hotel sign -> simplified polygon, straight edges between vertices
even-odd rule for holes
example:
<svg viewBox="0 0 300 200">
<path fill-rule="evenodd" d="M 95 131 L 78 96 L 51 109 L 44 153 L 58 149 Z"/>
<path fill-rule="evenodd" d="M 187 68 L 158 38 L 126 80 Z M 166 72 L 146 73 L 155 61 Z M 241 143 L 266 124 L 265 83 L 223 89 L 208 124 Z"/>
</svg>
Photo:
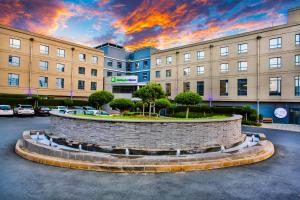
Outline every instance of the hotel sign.
<svg viewBox="0 0 300 200">
<path fill-rule="evenodd" d="M 138 83 L 138 77 L 136 76 L 113 76 L 111 79 L 112 83 L 123 83 L 127 84 L 134 83 Z"/>
</svg>

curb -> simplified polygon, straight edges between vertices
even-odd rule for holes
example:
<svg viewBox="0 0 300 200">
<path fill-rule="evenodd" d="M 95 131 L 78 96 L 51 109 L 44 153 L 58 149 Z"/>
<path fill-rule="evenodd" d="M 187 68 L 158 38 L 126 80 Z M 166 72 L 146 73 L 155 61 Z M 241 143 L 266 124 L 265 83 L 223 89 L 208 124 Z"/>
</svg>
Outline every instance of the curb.
<svg viewBox="0 0 300 200">
<path fill-rule="evenodd" d="M 150 165 L 132 165 L 128 164 L 124 165 L 120 164 L 104 163 L 98 163 L 74 160 L 70 160 L 49 156 L 43 155 L 29 151 L 25 148 L 21 146 L 21 140 L 18 140 L 15 147 L 15 152 L 20 156 L 25 159 L 38 163 L 53 166 L 74 169 L 86 170 L 104 172 L 132 173 L 150 173 L 173 172 L 182 172 L 203 170 L 216 169 L 237 166 L 250 164 L 259 162 L 265 160 L 269 158 L 275 153 L 274 146 L 270 141 L 266 141 L 267 143 L 264 147 L 264 149 L 260 151 L 252 153 L 244 157 L 234 157 L 234 155 L 230 157 L 212 160 L 203 161 L 185 162 L 178 162 L 178 164 L 172 164 L 168 165 L 164 164 Z"/>
</svg>

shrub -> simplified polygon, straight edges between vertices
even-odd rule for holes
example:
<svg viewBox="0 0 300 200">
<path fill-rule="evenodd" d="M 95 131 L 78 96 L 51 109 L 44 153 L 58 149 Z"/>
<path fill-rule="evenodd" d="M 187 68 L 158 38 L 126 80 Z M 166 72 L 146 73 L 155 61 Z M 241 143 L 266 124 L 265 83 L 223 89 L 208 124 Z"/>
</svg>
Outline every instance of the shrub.
<svg viewBox="0 0 300 200">
<path fill-rule="evenodd" d="M 186 118 L 188 118 L 189 114 L 189 109 L 191 105 L 195 105 L 199 104 L 202 100 L 202 98 L 199 94 L 189 91 L 190 92 L 185 92 L 178 94 L 175 98 L 175 102 L 180 104 L 185 105 L 187 106 L 186 113 Z"/>
<path fill-rule="evenodd" d="M 155 101 L 155 105 L 159 110 L 159 114 L 161 110 L 164 109 L 169 108 L 171 105 L 170 101 L 168 99 L 164 98 L 160 99 L 159 99 Z"/>
<path fill-rule="evenodd" d="M 65 106 L 73 106 L 74 104 L 73 100 L 69 99 L 69 98 L 65 99 L 64 98 L 63 102 Z"/>
<path fill-rule="evenodd" d="M 132 100 L 124 98 L 117 98 L 119 99 L 115 99 L 109 103 L 110 107 L 112 107 L 112 109 L 119 109 L 121 112 L 122 114 L 125 110 L 129 110 L 134 107 L 134 104 Z"/>
<path fill-rule="evenodd" d="M 98 91 L 94 93 L 89 96 L 88 100 L 93 106 L 97 107 L 97 109 L 101 108 L 104 105 L 110 102 L 114 99 L 114 97 L 112 93 L 107 91 Z"/>
</svg>

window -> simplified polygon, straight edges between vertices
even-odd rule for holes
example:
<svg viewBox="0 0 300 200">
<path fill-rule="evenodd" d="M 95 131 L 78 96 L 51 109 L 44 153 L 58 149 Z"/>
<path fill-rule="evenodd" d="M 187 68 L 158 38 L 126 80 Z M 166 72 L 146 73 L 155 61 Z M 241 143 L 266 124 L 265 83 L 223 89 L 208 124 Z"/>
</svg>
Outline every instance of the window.
<svg viewBox="0 0 300 200">
<path fill-rule="evenodd" d="M 20 78 L 19 74 L 15 74 L 9 73 L 8 76 L 8 85 L 11 86 L 19 86 L 19 81 L 20 80 L 19 76 Z"/>
<path fill-rule="evenodd" d="M 97 69 L 91 69 L 91 76 L 95 76 L 96 78 L 97 74 Z"/>
<path fill-rule="evenodd" d="M 41 77 L 43 76 L 39 77 L 39 87 L 42 88 L 48 88 L 48 77 Z"/>
<path fill-rule="evenodd" d="M 238 71 L 247 71 L 248 65 L 246 61 L 239 61 L 238 64 Z"/>
<path fill-rule="evenodd" d="M 160 71 L 156 71 L 155 74 L 156 78 L 159 78 L 160 76 Z"/>
<path fill-rule="evenodd" d="M 81 80 L 78 80 L 78 90 L 84 90 L 85 88 L 85 81 Z"/>
<path fill-rule="evenodd" d="M 86 61 L 86 54 L 80 53 L 79 56 L 79 60 L 82 61 Z"/>
<path fill-rule="evenodd" d="M 229 64 L 228 63 L 224 63 L 220 65 L 220 70 L 222 73 L 230 71 L 229 70 Z"/>
<path fill-rule="evenodd" d="M 84 76 L 85 72 L 85 68 L 83 67 L 79 67 L 78 69 L 78 73 L 81 74 L 83 74 Z"/>
<path fill-rule="evenodd" d="M 238 79 L 238 96 L 247 96 L 247 79 Z"/>
<path fill-rule="evenodd" d="M 171 77 L 172 76 L 171 71 L 172 70 L 166 70 L 166 77 Z"/>
<path fill-rule="evenodd" d="M 96 56 L 92 56 L 92 62 L 93 64 L 97 64 L 98 62 L 98 57 Z"/>
<path fill-rule="evenodd" d="M 122 62 L 117 62 L 117 68 L 122 68 Z"/>
<path fill-rule="evenodd" d="M 91 82 L 91 90 L 97 90 L 97 83 L 95 82 Z"/>
<path fill-rule="evenodd" d="M 56 87 L 60 89 L 64 88 L 64 79 L 62 78 L 56 78 Z"/>
<path fill-rule="evenodd" d="M 220 96 L 228 96 L 228 80 L 220 80 Z"/>
<path fill-rule="evenodd" d="M 248 44 L 246 43 L 244 44 L 238 44 L 238 51 L 239 55 L 241 53 L 247 53 L 248 49 Z"/>
<path fill-rule="evenodd" d="M 171 96 L 171 83 L 166 83 L 165 87 L 166 95 L 167 96 Z"/>
<path fill-rule="evenodd" d="M 270 83 L 269 87 L 270 85 L 269 95 L 272 96 L 281 96 L 281 77 L 271 77 L 270 79 Z"/>
<path fill-rule="evenodd" d="M 148 67 L 148 61 L 146 60 L 144 61 L 143 62 L 143 67 L 146 68 Z"/>
<path fill-rule="evenodd" d="M 197 54 L 197 59 L 199 60 L 204 59 L 205 55 L 204 51 L 198 51 Z"/>
<path fill-rule="evenodd" d="M 300 34 L 296 34 L 295 37 L 295 41 L 296 45 L 300 45 Z"/>
<path fill-rule="evenodd" d="M 190 82 L 184 82 L 183 85 L 183 92 L 187 92 L 190 91 Z"/>
<path fill-rule="evenodd" d="M 204 96 L 204 81 L 197 81 L 197 92 L 200 96 Z"/>
<path fill-rule="evenodd" d="M 10 47 L 19 49 L 21 46 L 21 41 L 19 39 L 11 38 L 10 39 Z"/>
<path fill-rule="evenodd" d="M 60 72 L 64 72 L 65 66 L 64 64 L 58 63 L 56 67 L 56 70 Z"/>
<path fill-rule="evenodd" d="M 147 80 L 148 78 L 148 73 L 147 72 L 143 72 L 142 74 L 143 80 Z"/>
<path fill-rule="evenodd" d="M 136 70 L 138 70 L 140 65 L 140 63 L 139 62 L 135 62 L 135 66 Z"/>
<path fill-rule="evenodd" d="M 44 45 L 40 45 L 40 53 L 43 54 L 48 55 L 49 53 L 49 46 Z"/>
<path fill-rule="evenodd" d="M 57 52 L 57 56 L 60 57 L 65 57 L 65 50 L 63 49 L 59 49 L 58 47 Z"/>
<path fill-rule="evenodd" d="M 296 76 L 295 77 L 295 96 L 300 96 L 300 75 Z"/>
<path fill-rule="evenodd" d="M 117 72 L 116 76 L 117 75 L 118 76 L 122 76 L 122 73 L 121 72 Z"/>
<path fill-rule="evenodd" d="M 281 57 L 277 57 L 273 58 L 270 58 L 269 61 L 269 65 L 270 69 L 280 68 L 281 66 Z"/>
<path fill-rule="evenodd" d="M 113 61 L 112 60 L 108 60 L 107 62 L 107 66 L 112 67 L 113 65 Z"/>
<path fill-rule="evenodd" d="M 277 48 L 281 48 L 282 46 L 282 38 L 280 37 L 276 38 L 274 38 L 269 40 L 269 47 L 272 49 Z"/>
<path fill-rule="evenodd" d="M 186 67 L 188 68 L 184 68 L 183 71 L 183 75 L 186 76 L 190 76 L 191 72 L 190 67 Z"/>
<path fill-rule="evenodd" d="M 190 61 L 191 59 L 191 54 L 189 53 L 185 53 L 184 56 L 184 61 Z"/>
<path fill-rule="evenodd" d="M 111 71 L 107 71 L 107 77 L 111 77 L 112 76 L 112 72 Z"/>
<path fill-rule="evenodd" d="M 161 61 L 162 63 L 161 59 L 162 58 L 156 58 L 156 65 L 161 65 Z"/>
<path fill-rule="evenodd" d="M 46 61 L 40 61 L 40 69 L 46 71 L 48 70 L 48 62 Z"/>
<path fill-rule="evenodd" d="M 166 61 L 167 64 L 172 64 L 172 56 L 167 56 Z"/>
<path fill-rule="evenodd" d="M 227 47 L 221 47 L 220 50 L 220 55 L 223 56 L 227 56 L 229 53 L 229 48 Z"/>
<path fill-rule="evenodd" d="M 20 66 L 20 58 L 16 56 L 9 56 L 9 64 L 15 66 Z"/>
<path fill-rule="evenodd" d="M 300 54 L 298 55 L 296 55 L 295 58 L 295 64 L 296 66 L 300 66 Z"/>
<path fill-rule="evenodd" d="M 198 76 L 204 74 L 205 71 L 203 70 L 205 70 L 204 67 L 205 66 L 198 66 L 197 69 L 197 74 Z"/>
</svg>

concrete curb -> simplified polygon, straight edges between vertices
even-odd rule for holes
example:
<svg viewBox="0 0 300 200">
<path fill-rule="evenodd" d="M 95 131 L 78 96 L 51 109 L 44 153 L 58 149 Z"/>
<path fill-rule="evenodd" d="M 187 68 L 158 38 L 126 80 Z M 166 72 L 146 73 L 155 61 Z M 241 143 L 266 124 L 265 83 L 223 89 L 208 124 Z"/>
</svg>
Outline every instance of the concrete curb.
<svg viewBox="0 0 300 200">
<path fill-rule="evenodd" d="M 271 157 L 275 152 L 273 144 L 269 141 L 266 141 L 263 150 L 251 153 L 246 156 L 242 157 L 235 157 L 234 155 L 224 158 L 212 160 L 203 161 L 183 162 L 178 162 L 177 164 L 173 164 L 168 165 L 164 164 L 148 165 L 147 164 L 141 165 L 135 165 L 116 163 L 108 163 L 103 162 L 99 163 L 66 159 L 43 155 L 37 153 L 31 152 L 22 146 L 22 140 L 18 140 L 15 147 L 15 151 L 17 154 L 25 159 L 42 164 L 60 167 L 75 169 L 105 172 L 132 173 L 147 173 L 170 172 L 181 172 L 203 170 L 216 169 L 228 167 L 237 166 L 255 163 L 265 160 Z"/>
</svg>

